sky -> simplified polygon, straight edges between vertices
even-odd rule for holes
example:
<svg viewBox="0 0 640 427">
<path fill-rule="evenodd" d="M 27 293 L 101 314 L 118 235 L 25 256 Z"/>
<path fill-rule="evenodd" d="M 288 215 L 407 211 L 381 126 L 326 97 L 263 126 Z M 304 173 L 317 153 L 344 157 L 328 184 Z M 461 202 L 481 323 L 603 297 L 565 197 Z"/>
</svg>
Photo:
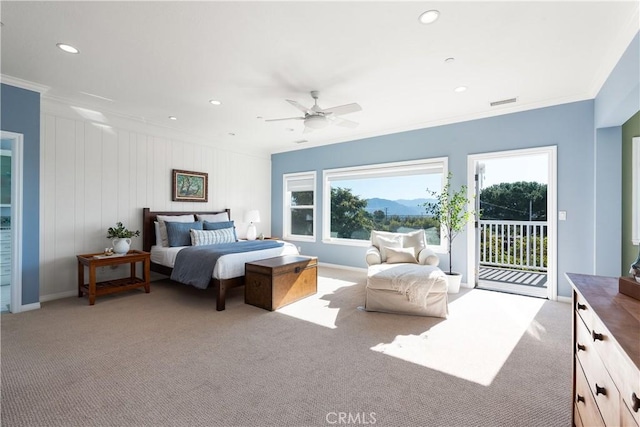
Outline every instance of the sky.
<svg viewBox="0 0 640 427">
<path fill-rule="evenodd" d="M 354 194 L 366 199 L 376 197 L 390 200 L 428 198 L 432 197 L 426 190 L 437 190 L 441 189 L 439 180 L 437 176 L 428 176 L 423 180 L 417 180 L 415 176 L 366 179 L 342 180 L 334 184 L 343 188 L 350 188 Z M 485 165 L 485 171 L 483 183 L 483 188 L 503 182 L 532 181 L 547 184 L 547 173 L 546 154 L 515 158 L 500 158 L 482 161 Z"/>
</svg>

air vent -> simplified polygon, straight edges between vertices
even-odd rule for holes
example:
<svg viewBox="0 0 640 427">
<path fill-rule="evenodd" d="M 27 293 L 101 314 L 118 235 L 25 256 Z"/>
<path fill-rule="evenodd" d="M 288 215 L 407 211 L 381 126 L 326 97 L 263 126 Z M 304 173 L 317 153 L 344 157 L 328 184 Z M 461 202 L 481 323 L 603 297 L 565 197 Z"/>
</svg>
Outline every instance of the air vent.
<svg viewBox="0 0 640 427">
<path fill-rule="evenodd" d="M 506 104 L 513 103 L 517 101 L 517 98 L 509 98 L 511 99 L 507 99 L 491 102 L 490 101 L 490 106 L 492 106 L 492 107 Z"/>
</svg>

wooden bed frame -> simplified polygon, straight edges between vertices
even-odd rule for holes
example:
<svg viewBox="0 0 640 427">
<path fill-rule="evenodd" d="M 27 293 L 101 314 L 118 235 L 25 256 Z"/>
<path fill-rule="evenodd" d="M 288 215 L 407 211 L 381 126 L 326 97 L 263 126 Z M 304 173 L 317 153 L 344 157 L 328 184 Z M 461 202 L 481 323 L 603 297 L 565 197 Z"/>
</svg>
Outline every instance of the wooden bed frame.
<svg viewBox="0 0 640 427">
<path fill-rule="evenodd" d="M 143 208 L 143 250 L 149 253 L 156 240 L 154 223 L 159 215 L 215 214 L 226 212 L 231 219 L 229 208 L 222 211 L 190 211 L 186 212 L 170 211 L 150 211 L 150 208 Z M 225 307 L 226 290 L 234 287 L 244 285 L 244 276 L 234 278 L 221 280 L 212 278 L 210 285 L 214 287 L 216 295 L 216 311 L 223 311 Z M 151 262 L 150 270 L 164 275 L 171 276 L 172 268 Z"/>
</svg>

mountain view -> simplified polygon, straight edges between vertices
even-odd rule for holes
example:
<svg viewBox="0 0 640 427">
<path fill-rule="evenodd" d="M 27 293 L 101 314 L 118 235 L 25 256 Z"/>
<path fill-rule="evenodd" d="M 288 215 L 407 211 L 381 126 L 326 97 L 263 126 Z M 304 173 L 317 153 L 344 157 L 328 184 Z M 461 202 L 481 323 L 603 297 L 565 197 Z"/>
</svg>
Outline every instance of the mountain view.
<svg viewBox="0 0 640 427">
<path fill-rule="evenodd" d="M 366 211 L 372 213 L 378 210 L 385 212 L 389 216 L 394 215 L 398 215 L 402 216 L 407 215 L 425 215 L 425 209 L 422 205 L 429 201 L 434 201 L 434 199 L 421 198 L 408 200 L 402 199 L 396 200 L 392 200 L 377 198 L 367 199 L 367 204 Z"/>
</svg>

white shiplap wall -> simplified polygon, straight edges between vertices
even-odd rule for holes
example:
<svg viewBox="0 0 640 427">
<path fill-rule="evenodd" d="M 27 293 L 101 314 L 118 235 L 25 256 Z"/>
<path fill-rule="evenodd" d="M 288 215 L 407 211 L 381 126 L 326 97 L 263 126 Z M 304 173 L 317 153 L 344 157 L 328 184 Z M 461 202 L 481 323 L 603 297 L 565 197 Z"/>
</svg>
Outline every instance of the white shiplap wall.
<svg viewBox="0 0 640 427">
<path fill-rule="evenodd" d="M 121 220 L 131 230 L 142 230 L 142 207 L 148 207 L 153 210 L 174 211 L 230 209 L 240 235 L 247 229 L 241 219 L 248 209 L 259 209 L 262 221 L 258 226 L 258 233 L 270 234 L 270 158 L 267 154 L 253 155 L 211 145 L 204 141 L 158 126 L 152 126 L 123 118 L 104 115 L 102 124 L 81 116 L 71 107 L 56 101 L 43 100 L 41 118 L 41 199 L 40 300 L 44 301 L 77 294 L 77 270 L 76 255 L 101 251 L 112 244 L 106 237 L 106 229 Z M 182 169 L 209 173 L 209 203 L 171 202 L 171 185 L 172 169 Z M 142 238 L 133 238 L 132 249 L 142 249 Z M 121 274 L 116 271 L 102 271 L 102 275 L 111 276 Z"/>
</svg>

